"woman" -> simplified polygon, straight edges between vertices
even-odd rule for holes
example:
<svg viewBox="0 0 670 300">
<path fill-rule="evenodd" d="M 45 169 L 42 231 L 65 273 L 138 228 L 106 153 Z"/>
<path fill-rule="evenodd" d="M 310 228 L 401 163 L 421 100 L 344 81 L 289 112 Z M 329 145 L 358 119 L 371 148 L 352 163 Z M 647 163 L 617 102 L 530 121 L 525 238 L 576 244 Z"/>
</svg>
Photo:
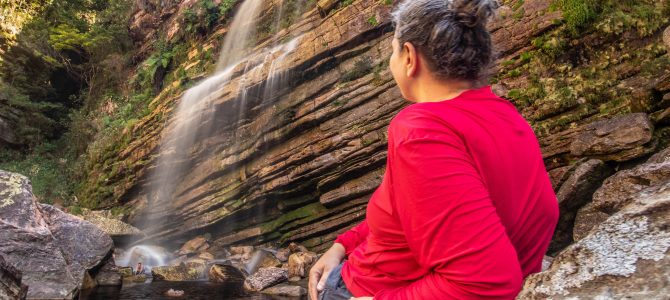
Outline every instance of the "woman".
<svg viewBox="0 0 670 300">
<path fill-rule="evenodd" d="M 338 236 L 332 247 L 320 258 L 310 271 L 309 292 L 312 299 L 389 299 L 513 299 L 521 289 L 523 279 L 531 273 L 538 272 L 558 219 L 558 204 L 547 174 L 537 140 L 531 128 L 511 103 L 494 95 L 489 87 L 479 84 L 486 81 L 486 71 L 492 60 L 492 45 L 485 24 L 498 5 L 493 0 L 407 0 L 400 4 L 393 15 L 396 27 L 390 69 L 405 99 L 415 102 L 396 115 L 388 128 L 388 159 L 384 179 L 368 203 L 365 222 Z"/>
</svg>

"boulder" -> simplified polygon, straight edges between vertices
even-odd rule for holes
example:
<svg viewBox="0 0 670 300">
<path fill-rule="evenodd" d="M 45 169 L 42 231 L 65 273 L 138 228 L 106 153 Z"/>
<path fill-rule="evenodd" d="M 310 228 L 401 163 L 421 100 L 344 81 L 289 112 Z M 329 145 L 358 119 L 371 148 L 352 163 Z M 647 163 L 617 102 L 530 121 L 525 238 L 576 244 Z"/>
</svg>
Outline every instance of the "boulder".
<svg viewBox="0 0 670 300">
<path fill-rule="evenodd" d="M 12 266 L 5 262 L 4 258 L 0 255 L 0 299 L 15 300 L 22 300 L 26 298 L 28 286 L 21 284 L 22 276 L 21 272 Z"/>
<path fill-rule="evenodd" d="M 317 254 L 312 252 L 299 252 L 290 255 L 288 262 L 288 273 L 289 277 L 299 276 L 300 277 L 306 277 L 309 271 L 309 266 L 317 260 Z"/>
<path fill-rule="evenodd" d="M 280 267 L 282 264 L 271 252 L 266 250 L 260 249 L 253 253 L 252 257 L 246 265 L 246 269 L 249 273 L 253 273 L 260 268 L 275 267 Z"/>
<path fill-rule="evenodd" d="M 180 249 L 177 253 L 179 255 L 187 255 L 200 252 L 208 249 L 209 245 L 207 241 L 207 238 L 203 236 L 199 236 L 197 237 L 192 239 L 185 243 Z"/>
<path fill-rule="evenodd" d="M 164 266 L 154 267 L 151 269 L 151 273 L 154 279 L 154 280 L 169 281 L 192 281 L 200 279 L 202 274 L 198 269 L 193 267 L 189 267 L 185 264 L 181 264 L 177 266 Z"/>
<path fill-rule="evenodd" d="M 194 259 L 189 261 L 185 264 L 187 268 L 190 272 L 194 272 L 191 270 L 195 270 L 197 273 L 198 278 L 201 279 L 206 277 L 207 267 L 207 262 L 203 260 L 199 259 Z"/>
<path fill-rule="evenodd" d="M 567 248 L 556 257 L 548 270 L 528 276 L 522 290 L 517 299 L 666 299 L 670 292 L 670 251 L 670 181 L 653 186 L 636 193 L 634 198 L 626 206 L 599 225 L 585 237 Z"/>
<path fill-rule="evenodd" d="M 269 268 L 261 268 L 255 273 L 247 277 L 244 283 L 244 288 L 249 291 L 260 291 L 274 285 L 278 284 L 287 280 L 288 278 L 288 270 L 274 267 Z"/>
<path fill-rule="evenodd" d="M 307 294 L 307 290 L 303 287 L 294 285 L 284 284 L 280 284 L 265 289 L 260 292 L 266 294 L 279 296 L 292 297 L 301 297 Z"/>
<path fill-rule="evenodd" d="M 603 161 L 596 159 L 580 160 L 568 173 L 568 176 L 561 185 L 556 195 L 559 203 L 560 217 L 551 243 L 549 247 L 549 253 L 554 253 L 569 245 L 572 241 L 574 220 L 578 210 L 583 206 L 591 201 L 593 194 L 600 186 L 605 178 L 611 174 L 611 168 L 606 165 Z"/>
<path fill-rule="evenodd" d="M 212 254 L 208 252 L 203 252 L 197 255 L 198 258 L 203 260 L 206 261 L 210 261 L 215 259 L 215 256 Z"/>
<path fill-rule="evenodd" d="M 123 280 L 125 282 L 144 283 L 150 278 L 145 274 L 139 274 L 137 275 L 133 275 L 126 277 L 124 275 Z"/>
<path fill-rule="evenodd" d="M 108 213 L 105 211 L 89 211 L 81 216 L 83 219 L 95 225 L 112 238 L 115 242 L 123 239 L 132 238 L 140 238 L 144 235 L 140 230 L 133 226 L 115 218 L 110 218 Z"/>
<path fill-rule="evenodd" d="M 292 254 L 291 253 L 290 249 L 286 248 L 281 248 L 280 250 L 279 248 L 275 254 L 275 256 L 279 261 L 283 262 L 287 262 L 290 254 Z"/>
<path fill-rule="evenodd" d="M 123 268 L 119 268 L 119 273 L 123 278 L 128 277 L 134 276 L 133 275 L 133 271 L 131 267 L 121 267 Z"/>
<path fill-rule="evenodd" d="M 253 246 L 232 246 L 234 247 L 230 247 L 230 251 L 229 251 L 231 255 L 237 255 L 246 256 L 250 257 L 254 249 Z"/>
<path fill-rule="evenodd" d="M 291 253 L 304 252 L 309 252 L 307 248 L 302 245 L 295 243 L 290 243 L 288 247 Z"/>
<path fill-rule="evenodd" d="M 569 176 L 570 172 L 574 170 L 575 165 L 570 165 L 572 166 L 566 166 L 555 168 L 551 170 L 548 171 L 549 176 L 552 184 L 552 187 L 556 193 L 558 191 L 560 187 L 565 181 Z"/>
<path fill-rule="evenodd" d="M 641 190 L 670 181 L 670 152 L 667 148 L 651 158 L 645 163 L 631 169 L 619 171 L 614 175 L 606 179 L 600 188 L 594 193 L 592 201 L 581 209 L 577 214 L 573 230 L 573 236 L 574 240 L 579 240 L 586 236 L 590 230 L 607 219 L 629 203 L 635 200 Z"/>
<path fill-rule="evenodd" d="M 587 156 L 601 159 L 607 161 L 615 161 L 620 162 L 643 156 L 650 153 L 654 150 L 655 145 L 651 145 L 653 130 L 653 126 L 647 114 L 643 113 L 632 113 L 594 122 L 586 126 L 581 133 L 576 136 L 570 145 L 571 154 L 575 156 Z"/>
<path fill-rule="evenodd" d="M 209 281 L 213 282 L 222 283 L 226 283 L 239 284 L 240 289 L 245 282 L 245 276 L 240 270 L 233 266 L 224 264 L 215 264 L 210 267 L 209 272 Z"/>
<path fill-rule="evenodd" d="M 94 275 L 94 279 L 97 286 L 122 286 L 122 275 L 119 268 L 114 263 L 113 259 L 109 259 Z"/>
<path fill-rule="evenodd" d="M 22 282 L 29 286 L 27 298 L 46 298 L 69 299 L 75 297 L 80 289 L 87 271 L 97 267 L 112 251 L 112 239 L 94 225 L 77 217 L 68 214 L 50 205 L 40 204 L 34 196 L 28 179 L 21 175 L 0 171 L 0 240 L 0 255 L 4 256 L 7 262 L 22 272 Z"/>
</svg>

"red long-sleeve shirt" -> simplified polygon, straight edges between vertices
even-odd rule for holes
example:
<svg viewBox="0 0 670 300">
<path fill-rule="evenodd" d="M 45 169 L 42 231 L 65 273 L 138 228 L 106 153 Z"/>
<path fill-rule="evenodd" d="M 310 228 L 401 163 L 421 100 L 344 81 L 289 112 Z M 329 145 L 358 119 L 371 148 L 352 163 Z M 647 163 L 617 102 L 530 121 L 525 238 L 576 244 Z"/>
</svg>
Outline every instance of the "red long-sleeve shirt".
<svg viewBox="0 0 670 300">
<path fill-rule="evenodd" d="M 456 98 L 440 102 L 416 103 L 404 108 L 392 121 L 388 130 L 388 151 L 387 166 L 383 181 L 369 201 L 365 221 L 339 236 L 335 241 L 344 245 L 348 258 L 342 269 L 343 280 L 354 296 L 373 296 L 377 300 L 395 299 L 410 300 L 429 299 L 513 299 L 520 290 L 524 277 L 539 270 L 558 219 L 558 206 L 534 132 L 512 104 L 492 93 L 489 86 L 480 89 L 466 91 Z"/>
</svg>

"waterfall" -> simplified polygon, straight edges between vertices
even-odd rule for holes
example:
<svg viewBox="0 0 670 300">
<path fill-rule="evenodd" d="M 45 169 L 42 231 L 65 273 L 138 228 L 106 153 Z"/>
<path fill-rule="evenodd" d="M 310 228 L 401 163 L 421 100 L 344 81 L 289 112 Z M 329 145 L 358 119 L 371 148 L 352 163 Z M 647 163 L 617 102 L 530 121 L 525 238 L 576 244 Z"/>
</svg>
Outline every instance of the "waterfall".
<svg viewBox="0 0 670 300">
<path fill-rule="evenodd" d="M 139 245 L 141 246 L 135 246 L 122 253 L 120 256 L 115 258 L 116 264 L 120 266 L 136 268 L 137 263 L 142 263 L 146 271 L 150 272 L 152 267 L 162 266 L 166 265 L 172 257 L 171 257 L 170 253 L 166 252 L 163 248 L 155 246 Z"/>
<path fill-rule="evenodd" d="M 263 71 L 267 71 L 267 77 L 259 80 L 265 82 L 264 88 L 253 97 L 261 97 L 261 104 L 272 100 L 278 90 L 284 87 L 289 79 L 288 72 L 282 68 L 282 63 L 297 47 L 300 41 L 300 36 L 294 37 L 289 41 L 281 44 L 275 38 L 271 46 L 255 51 L 250 51 L 255 45 L 249 41 L 255 41 L 256 28 L 265 0 L 246 0 L 239 7 L 225 35 L 215 73 L 184 93 L 162 136 L 156 167 L 150 170 L 150 185 L 146 191 L 147 203 L 143 217 L 137 224 L 151 237 L 170 229 L 165 228 L 175 208 L 172 204 L 176 197 L 177 188 L 186 178 L 197 163 L 188 159 L 197 151 L 203 151 L 207 154 L 211 154 L 211 148 L 198 144 L 199 137 L 207 137 L 216 128 L 209 128 L 215 115 L 214 101 L 223 96 L 229 83 L 234 76 L 238 76 L 239 84 L 235 101 L 239 101 L 238 120 L 243 120 L 249 96 L 248 82 L 258 80 Z M 279 19 L 284 8 L 279 2 Z M 280 27 L 280 22 L 275 19 L 275 25 Z M 227 147 L 236 147 L 236 145 L 227 145 Z M 240 70 L 244 71 L 239 75 Z"/>
</svg>

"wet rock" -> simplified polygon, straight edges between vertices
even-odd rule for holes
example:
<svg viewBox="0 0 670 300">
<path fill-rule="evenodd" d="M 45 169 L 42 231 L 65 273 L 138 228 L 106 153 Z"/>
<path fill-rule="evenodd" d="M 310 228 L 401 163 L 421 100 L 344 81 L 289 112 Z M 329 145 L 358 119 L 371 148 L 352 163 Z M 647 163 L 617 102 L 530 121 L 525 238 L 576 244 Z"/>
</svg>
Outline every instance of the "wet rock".
<svg viewBox="0 0 670 300">
<path fill-rule="evenodd" d="M 119 272 L 123 278 L 132 276 L 133 275 L 133 271 L 131 267 L 121 267 L 123 268 L 119 268 Z"/>
<path fill-rule="evenodd" d="M 517 299 L 664 299 L 670 294 L 670 279 L 667 275 L 670 271 L 670 195 L 670 181 L 662 184 L 639 191 L 631 202 L 598 226 L 584 238 L 567 248 L 556 257 L 548 270 L 528 277 L 520 294 Z"/>
<path fill-rule="evenodd" d="M 95 283 L 99 286 L 118 286 L 122 285 L 122 275 L 119 268 L 114 263 L 113 259 L 109 259 L 97 272 L 94 276 Z"/>
<path fill-rule="evenodd" d="M 291 297 L 299 297 L 303 296 L 307 294 L 307 290 L 303 287 L 294 285 L 284 284 L 280 284 L 265 289 L 260 292 L 264 294 Z"/>
<path fill-rule="evenodd" d="M 197 272 L 197 277 L 201 279 L 201 278 L 205 278 L 208 270 L 207 269 L 207 262 L 201 259 L 196 259 L 189 261 L 185 264 L 189 271 L 194 270 Z"/>
<path fill-rule="evenodd" d="M 177 255 L 187 255 L 195 253 L 206 250 L 210 247 L 207 241 L 207 238 L 203 236 L 199 236 L 197 237 L 192 239 L 185 243 L 180 249 L 177 253 Z"/>
<path fill-rule="evenodd" d="M 577 135 L 570 145 L 571 154 L 577 156 L 588 156 L 601 159 L 607 161 L 624 161 L 639 157 L 650 153 L 654 147 L 647 144 L 652 140 L 653 126 L 649 119 L 648 115 L 644 113 L 633 113 L 599 121 L 587 125 L 581 133 Z"/>
<path fill-rule="evenodd" d="M 562 184 L 557 194 L 557 198 L 559 203 L 560 217 L 551 243 L 548 252 L 555 253 L 568 245 L 572 242 L 573 230 L 575 216 L 580 208 L 591 201 L 594 193 L 600 186 L 605 178 L 611 174 L 611 169 L 603 161 L 595 159 L 578 161 L 567 178 Z"/>
<path fill-rule="evenodd" d="M 246 253 L 241 258 L 241 262 L 246 263 L 244 268 L 249 274 L 256 272 L 259 268 L 276 267 L 280 267 L 282 263 L 269 251 L 264 249 L 259 249 L 252 254 L 250 259 L 246 259 Z"/>
<path fill-rule="evenodd" d="M 189 267 L 184 264 L 176 266 L 166 266 L 154 267 L 151 269 L 151 273 L 154 279 L 154 280 L 171 281 L 192 281 L 200 279 L 202 274 L 198 269 L 193 267 Z"/>
<path fill-rule="evenodd" d="M 22 282 L 30 287 L 27 298 L 47 298 L 72 299 L 80 289 L 86 272 L 96 267 L 111 253 L 112 239 L 94 225 L 77 217 L 65 213 L 49 205 L 37 203 L 27 178 L 17 174 L 0 171 L 0 242 L 0 253 L 8 263 L 23 273 Z"/>
<path fill-rule="evenodd" d="M 229 251 L 231 255 L 237 255 L 251 257 L 251 255 L 254 249 L 253 246 L 232 246 L 234 247 L 230 247 L 230 251 Z"/>
<path fill-rule="evenodd" d="M 317 260 L 317 254 L 312 252 L 298 252 L 290 255 L 288 262 L 288 276 L 293 277 L 293 276 L 306 277 L 309 271 L 309 267 Z"/>
<path fill-rule="evenodd" d="M 273 267 L 268 268 L 261 268 L 255 273 L 247 277 L 244 283 L 244 288 L 249 291 L 260 291 L 271 286 L 278 284 L 287 280 L 288 278 L 288 271 L 284 269 Z"/>
<path fill-rule="evenodd" d="M 198 255 L 197 257 L 205 261 L 210 261 L 215 259 L 215 256 L 212 254 L 208 252 L 203 252 L 199 254 Z"/>
<path fill-rule="evenodd" d="M 283 263 L 288 261 L 289 256 L 291 253 L 290 249 L 286 248 L 281 248 L 275 253 L 275 257 L 280 261 Z"/>
<path fill-rule="evenodd" d="M 244 283 L 245 279 L 245 275 L 237 268 L 231 265 L 221 264 L 215 264 L 210 267 L 208 275 L 209 275 L 209 281 L 213 282 L 222 283 L 228 283 L 239 284 L 240 289 Z"/>
<path fill-rule="evenodd" d="M 613 214 L 619 211 L 630 202 L 635 200 L 641 190 L 654 186 L 660 185 L 670 181 L 670 151 L 666 150 L 660 152 L 645 163 L 631 169 L 620 171 L 605 180 L 601 187 L 594 193 L 592 201 L 579 211 L 576 217 L 574 228 L 574 239 L 578 240 L 587 235 L 590 230 L 607 219 Z"/>
<path fill-rule="evenodd" d="M 140 274 L 136 275 L 131 275 L 127 277 L 123 276 L 123 281 L 128 282 L 142 283 L 146 282 L 149 278 L 146 274 Z"/>
<path fill-rule="evenodd" d="M 309 252 L 309 250 L 305 247 L 302 245 L 295 243 L 290 243 L 288 247 L 291 253 L 304 252 Z"/>
<path fill-rule="evenodd" d="M 25 299 L 27 292 L 28 286 L 21 284 L 22 276 L 21 272 L 12 266 L 5 262 L 4 258 L 0 255 L 0 299 L 15 300 L 21 300 Z"/>
</svg>

